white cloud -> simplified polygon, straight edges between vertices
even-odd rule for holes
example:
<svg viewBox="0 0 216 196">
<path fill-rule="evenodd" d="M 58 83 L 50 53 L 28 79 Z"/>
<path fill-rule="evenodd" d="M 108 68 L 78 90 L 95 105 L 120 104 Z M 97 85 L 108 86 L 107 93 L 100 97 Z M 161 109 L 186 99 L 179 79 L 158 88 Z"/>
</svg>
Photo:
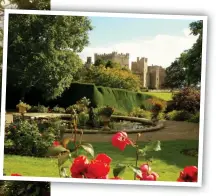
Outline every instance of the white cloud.
<svg viewBox="0 0 216 196">
<path fill-rule="evenodd" d="M 91 56 L 94 62 L 94 53 L 110 53 L 114 51 L 121 53 L 130 53 L 130 61 L 136 61 L 136 57 L 144 57 L 148 58 L 149 65 L 153 64 L 158 65 L 165 67 L 169 66 L 175 59 L 175 58 L 179 57 L 182 52 L 192 47 L 192 46 L 196 41 L 197 37 L 190 34 L 190 29 L 183 29 L 183 36 L 177 36 L 158 34 L 157 36 L 150 38 L 140 38 L 135 40 L 127 41 L 106 47 L 92 47 L 90 46 L 85 48 L 80 55 L 80 56 L 85 63 L 88 56 Z"/>
</svg>

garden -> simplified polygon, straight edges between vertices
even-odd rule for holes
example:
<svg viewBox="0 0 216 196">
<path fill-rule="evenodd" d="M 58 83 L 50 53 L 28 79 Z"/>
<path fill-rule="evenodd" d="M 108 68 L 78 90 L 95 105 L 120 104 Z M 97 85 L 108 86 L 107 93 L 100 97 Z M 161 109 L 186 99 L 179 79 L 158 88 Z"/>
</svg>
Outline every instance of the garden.
<svg viewBox="0 0 216 196">
<path fill-rule="evenodd" d="M 177 181 L 196 181 L 198 157 L 198 137 L 193 135 L 194 126 L 198 131 L 199 113 L 199 92 L 191 88 L 186 88 L 174 94 L 170 103 L 155 96 L 151 96 L 144 100 L 140 107 L 135 107 L 129 112 L 117 109 L 108 105 L 97 107 L 93 107 L 92 101 L 88 97 L 83 97 L 74 104 L 65 108 L 57 106 L 50 108 L 42 105 L 32 106 L 23 102 L 17 104 L 18 112 L 13 113 L 13 122 L 7 124 L 5 131 L 5 146 L 4 169 L 5 175 L 12 173 L 18 173 L 24 176 L 49 177 L 60 177 L 110 179 L 139 180 Z M 182 138 L 178 136 L 182 134 L 178 132 L 174 138 L 168 135 L 179 129 L 179 123 L 183 123 L 181 128 L 185 126 L 188 130 L 187 134 Z M 173 125 L 177 124 L 174 131 L 169 125 L 170 121 Z"/>
<path fill-rule="evenodd" d="M 171 89 L 171 92 L 153 92 L 149 88 L 146 92 L 142 92 L 140 78 L 129 69 L 111 61 L 96 61 L 87 67 L 83 63 L 79 55 L 89 43 L 89 34 L 94 28 L 88 16 L 64 16 L 32 15 L 12 14 L 9 19 L 8 43 L 13 43 L 8 49 L 7 72 L 6 120 L 4 144 L 4 171 L 5 175 L 17 174 L 17 176 L 75 178 L 89 178 L 94 179 L 162 181 L 197 182 L 198 170 L 198 163 L 200 92 L 197 86 L 201 80 L 202 21 L 192 22 L 189 26 L 191 33 L 199 36 L 196 42 L 190 49 L 183 52 L 166 70 L 164 88 Z M 30 51 L 26 57 L 26 51 Z M 172 89 L 178 89 L 175 93 Z"/>
</svg>

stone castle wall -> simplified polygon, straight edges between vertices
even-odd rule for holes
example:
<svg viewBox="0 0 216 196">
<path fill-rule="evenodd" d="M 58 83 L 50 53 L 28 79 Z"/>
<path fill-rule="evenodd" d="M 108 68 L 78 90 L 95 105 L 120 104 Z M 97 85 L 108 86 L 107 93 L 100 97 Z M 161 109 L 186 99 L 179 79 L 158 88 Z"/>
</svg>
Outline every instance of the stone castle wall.
<svg viewBox="0 0 216 196">
<path fill-rule="evenodd" d="M 105 54 L 101 54 L 95 53 L 94 56 L 94 63 L 97 59 L 101 59 L 106 61 L 110 60 L 111 61 L 119 64 L 123 67 L 125 67 L 129 68 L 129 53 L 124 54 L 122 53 L 113 52 L 108 54 L 103 53 Z"/>
</svg>

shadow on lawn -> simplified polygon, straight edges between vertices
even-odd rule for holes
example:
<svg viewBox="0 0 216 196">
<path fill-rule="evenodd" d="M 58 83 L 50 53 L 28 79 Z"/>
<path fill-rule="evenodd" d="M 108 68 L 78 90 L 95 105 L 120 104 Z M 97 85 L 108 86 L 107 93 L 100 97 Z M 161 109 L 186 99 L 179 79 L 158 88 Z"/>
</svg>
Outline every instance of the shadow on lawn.
<svg viewBox="0 0 216 196">
<path fill-rule="evenodd" d="M 178 167 L 183 168 L 188 165 L 196 165 L 197 167 L 198 161 L 198 157 L 194 157 L 182 154 L 181 152 L 183 149 L 198 148 L 198 141 L 196 140 L 176 140 L 174 141 L 162 141 L 161 144 L 161 151 L 155 152 L 151 152 L 150 154 L 153 158 L 154 159 L 158 159 L 165 163 L 169 165 L 173 165 Z M 127 164 L 128 163 L 135 162 L 135 150 L 132 146 L 127 146 L 125 150 L 123 152 L 113 147 L 111 143 L 106 143 L 102 142 L 104 143 L 92 143 L 93 146 L 95 150 L 95 154 L 101 153 L 105 153 L 112 158 L 113 165 L 121 161 Z M 144 142 L 140 142 L 138 146 L 143 147 L 148 143 Z M 145 162 L 145 158 L 144 157 L 140 157 L 140 161 L 144 163 Z"/>
</svg>

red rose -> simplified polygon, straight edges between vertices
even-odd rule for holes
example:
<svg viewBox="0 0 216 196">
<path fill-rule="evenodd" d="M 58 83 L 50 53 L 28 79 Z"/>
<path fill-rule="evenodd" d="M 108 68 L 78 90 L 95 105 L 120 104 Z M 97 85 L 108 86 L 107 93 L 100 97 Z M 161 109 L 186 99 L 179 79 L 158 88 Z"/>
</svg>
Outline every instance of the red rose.
<svg viewBox="0 0 216 196">
<path fill-rule="evenodd" d="M 86 172 L 89 161 L 88 161 L 87 157 L 83 156 L 78 156 L 78 157 L 74 159 L 73 163 L 70 169 L 71 175 L 74 178 L 83 178 L 83 176 L 85 173 Z"/>
<path fill-rule="evenodd" d="M 13 174 L 10 175 L 12 176 L 22 176 L 22 175 L 17 173 L 13 173 Z"/>
<path fill-rule="evenodd" d="M 98 160 L 109 165 L 111 163 L 112 159 L 108 156 L 106 154 L 100 153 L 102 154 L 98 154 L 95 159 L 96 160 Z"/>
<path fill-rule="evenodd" d="M 53 143 L 53 147 L 54 146 L 56 147 L 60 145 L 60 142 L 56 141 L 54 141 Z"/>
<path fill-rule="evenodd" d="M 151 167 L 147 164 L 146 163 L 140 166 L 140 168 L 141 172 L 145 174 L 149 173 L 151 171 Z"/>
<path fill-rule="evenodd" d="M 145 163 L 140 166 L 141 173 L 142 171 L 142 176 L 137 175 L 136 177 L 141 180 L 150 181 L 156 181 L 159 176 L 157 173 L 153 172 L 151 172 L 151 167 L 146 163 Z"/>
<path fill-rule="evenodd" d="M 86 174 L 84 175 L 88 178 L 101 179 L 107 179 L 109 171 L 110 171 L 110 167 L 109 164 L 107 164 L 99 160 L 92 160 L 89 165 L 88 165 Z"/>
<path fill-rule="evenodd" d="M 178 179 L 176 180 L 179 182 L 197 182 L 198 170 L 199 169 L 195 166 L 186 166 L 183 171 L 180 172 L 180 175 Z"/>
<path fill-rule="evenodd" d="M 114 135 L 113 134 L 112 140 L 112 144 L 113 146 L 118 148 L 123 151 L 125 149 L 126 145 L 128 145 L 132 144 L 132 140 L 131 142 L 130 139 L 128 137 L 126 132 L 120 131 L 122 132 L 119 132 Z"/>
</svg>

